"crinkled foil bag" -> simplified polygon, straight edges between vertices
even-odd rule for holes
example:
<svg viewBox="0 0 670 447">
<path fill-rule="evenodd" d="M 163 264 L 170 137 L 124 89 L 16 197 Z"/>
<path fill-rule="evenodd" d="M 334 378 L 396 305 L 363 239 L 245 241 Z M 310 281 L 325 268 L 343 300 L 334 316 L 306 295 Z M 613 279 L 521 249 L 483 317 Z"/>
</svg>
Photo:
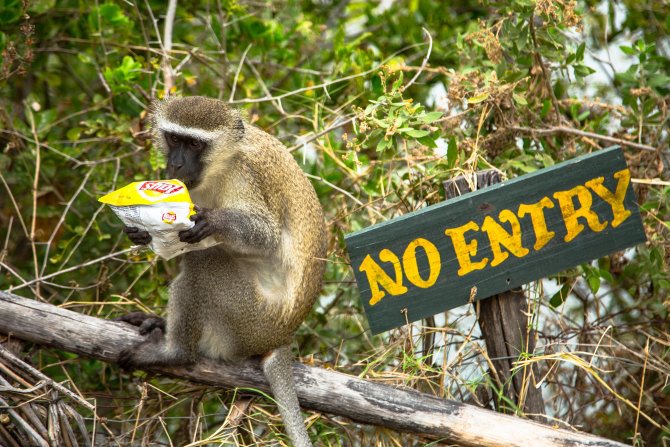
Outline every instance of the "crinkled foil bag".
<svg viewBox="0 0 670 447">
<path fill-rule="evenodd" d="M 147 231 L 152 237 L 149 247 L 159 256 L 164 259 L 170 259 L 188 251 L 205 249 L 219 243 L 211 236 L 195 244 L 191 244 L 179 241 L 178 233 L 193 227 L 195 223 L 189 218 L 196 213 L 188 191 L 184 183 L 175 179 L 171 180 L 150 180 L 131 183 L 100 198 L 100 202 L 108 204 L 125 225 Z"/>
</svg>

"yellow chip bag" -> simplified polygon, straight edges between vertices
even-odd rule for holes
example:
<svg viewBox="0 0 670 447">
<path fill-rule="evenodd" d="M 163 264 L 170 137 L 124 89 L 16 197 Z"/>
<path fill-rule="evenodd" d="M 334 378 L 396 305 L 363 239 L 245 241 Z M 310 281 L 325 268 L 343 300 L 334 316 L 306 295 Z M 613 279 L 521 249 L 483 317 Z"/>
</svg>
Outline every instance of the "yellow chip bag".
<svg viewBox="0 0 670 447">
<path fill-rule="evenodd" d="M 194 222 L 189 219 L 195 212 L 194 207 L 187 189 L 182 181 L 174 180 L 155 180 L 135 182 L 101 197 L 99 201 L 109 205 L 126 226 L 135 227 L 148 232 L 152 238 L 149 246 L 157 255 L 165 259 L 169 259 L 188 251 L 208 248 L 219 243 L 211 236 L 195 244 L 191 244 L 179 241 L 178 232 L 194 227 Z"/>
</svg>

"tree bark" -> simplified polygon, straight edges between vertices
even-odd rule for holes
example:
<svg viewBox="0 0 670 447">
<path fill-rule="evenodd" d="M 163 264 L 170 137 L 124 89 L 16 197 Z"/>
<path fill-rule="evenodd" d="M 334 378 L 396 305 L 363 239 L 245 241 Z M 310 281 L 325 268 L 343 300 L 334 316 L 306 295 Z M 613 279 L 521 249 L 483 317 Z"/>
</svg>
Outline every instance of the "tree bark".
<svg viewBox="0 0 670 447">
<path fill-rule="evenodd" d="M 521 447 L 578 446 L 620 447 L 624 444 L 577 432 L 553 428 L 528 420 L 500 414 L 473 406 L 446 400 L 414 391 L 365 381 L 352 376 L 296 363 L 294 369 L 296 386 L 301 405 L 305 408 L 346 417 L 361 423 L 379 425 L 395 430 L 420 434 L 465 446 L 517 446 Z M 114 363 L 120 351 L 143 339 L 135 329 L 123 323 L 99 319 L 0 291 L 0 332 L 24 340 Z M 268 392 L 269 388 L 256 360 L 249 360 L 236 364 L 226 364 L 203 358 L 193 367 L 155 368 L 154 372 L 214 386 L 253 388 Z"/>
</svg>

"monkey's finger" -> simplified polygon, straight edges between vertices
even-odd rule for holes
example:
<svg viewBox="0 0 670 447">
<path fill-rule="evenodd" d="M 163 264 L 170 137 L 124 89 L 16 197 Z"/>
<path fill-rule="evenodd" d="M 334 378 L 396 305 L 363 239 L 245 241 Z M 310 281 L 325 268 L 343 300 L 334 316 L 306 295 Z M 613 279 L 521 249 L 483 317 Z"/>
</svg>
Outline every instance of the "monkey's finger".
<svg viewBox="0 0 670 447">
<path fill-rule="evenodd" d="M 179 233 L 179 238 L 181 242 L 191 243 L 195 243 L 199 241 L 197 233 L 194 231 L 195 227 L 191 229 Z"/>
<path fill-rule="evenodd" d="M 162 333 L 166 332 L 165 331 L 166 325 L 166 321 L 162 318 L 157 316 L 151 315 L 147 315 L 146 314 L 147 318 L 143 320 L 139 327 L 139 331 L 141 335 L 146 335 L 151 333 L 157 329 Z"/>
<path fill-rule="evenodd" d="M 139 231 L 139 229 L 140 228 L 127 226 L 123 228 L 123 232 L 127 234 L 135 233 Z"/>
<path fill-rule="evenodd" d="M 179 233 L 180 241 L 190 243 L 195 243 L 199 242 L 210 234 L 209 225 L 204 222 L 203 220 L 201 225 L 197 225 L 190 229 Z"/>
<path fill-rule="evenodd" d="M 150 243 L 152 239 L 151 235 L 147 232 L 143 232 L 145 233 L 133 233 L 128 235 L 132 242 L 137 245 L 146 245 Z"/>
<path fill-rule="evenodd" d="M 128 323 L 134 326 L 139 326 L 145 321 L 155 316 L 139 311 L 135 311 L 123 315 L 119 317 L 114 318 L 113 321 L 119 321 Z"/>
</svg>

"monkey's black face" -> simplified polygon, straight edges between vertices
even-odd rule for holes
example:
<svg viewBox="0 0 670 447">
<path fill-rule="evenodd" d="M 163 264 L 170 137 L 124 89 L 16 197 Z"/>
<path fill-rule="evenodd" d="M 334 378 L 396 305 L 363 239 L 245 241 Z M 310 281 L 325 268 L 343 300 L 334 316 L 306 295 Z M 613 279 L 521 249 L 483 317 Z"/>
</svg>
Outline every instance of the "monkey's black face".
<svg viewBox="0 0 670 447">
<path fill-rule="evenodd" d="M 168 150 L 167 169 L 168 176 L 181 180 L 189 188 L 197 186 L 200 180 L 203 168 L 202 157 L 208 148 L 208 143 L 202 140 L 179 134 L 165 132 L 165 137 Z"/>
</svg>

